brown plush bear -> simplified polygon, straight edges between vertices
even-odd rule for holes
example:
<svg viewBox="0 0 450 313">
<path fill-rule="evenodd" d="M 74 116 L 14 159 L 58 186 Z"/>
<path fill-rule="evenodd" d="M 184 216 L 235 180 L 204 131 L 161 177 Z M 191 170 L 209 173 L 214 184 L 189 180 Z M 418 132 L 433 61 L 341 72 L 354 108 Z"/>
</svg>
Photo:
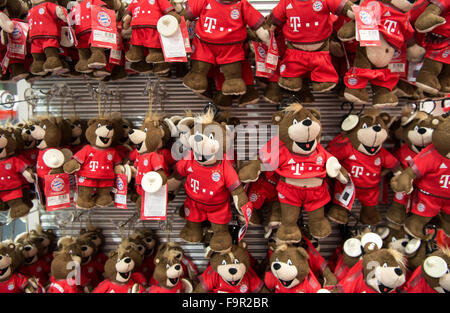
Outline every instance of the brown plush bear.
<svg viewBox="0 0 450 313">
<path fill-rule="evenodd" d="M 135 236 L 136 240 L 140 240 L 140 242 L 144 244 L 144 258 L 140 268 L 136 270 L 144 275 L 147 282 L 151 280 L 155 266 L 154 259 L 156 255 L 158 248 L 159 244 L 159 240 L 155 233 L 152 229 L 141 229 L 136 231 L 130 239 Z M 139 244 L 138 247 L 139 250 Z"/>
<path fill-rule="evenodd" d="M 83 148 L 83 147 L 87 142 L 85 135 L 85 132 L 87 128 L 87 121 L 83 120 L 76 115 L 72 116 L 70 116 L 67 120 L 70 126 L 71 130 L 70 148 L 73 154 L 77 153 L 77 152 Z"/>
<path fill-rule="evenodd" d="M 450 132 L 450 118 L 435 117 L 431 123 L 436 126 L 432 136 L 432 143 L 426 148 L 421 151 L 410 163 L 408 168 L 399 175 L 393 177 L 391 181 L 391 187 L 396 192 L 404 192 L 408 194 L 412 192 L 414 185 L 414 192 L 412 198 L 411 214 L 406 219 L 404 225 L 405 231 L 412 236 L 420 239 L 424 239 L 428 236 L 424 233 L 424 226 L 435 216 L 440 214 L 443 229 L 447 235 L 450 234 L 450 223 L 449 200 L 447 190 L 450 183 L 450 148 L 449 144 Z"/>
<path fill-rule="evenodd" d="M 80 246 L 81 252 L 81 261 L 80 265 L 81 269 L 81 273 L 89 282 L 89 290 L 98 285 L 103 279 L 102 274 L 104 270 L 104 264 L 100 262 L 95 257 L 97 253 L 97 247 L 93 241 L 87 236 L 81 236 L 76 239 L 76 243 Z"/>
<path fill-rule="evenodd" d="M 226 125 L 215 122 L 213 110 L 208 110 L 207 112 L 196 117 L 194 126 L 188 140 L 192 152 L 187 154 L 185 158 L 176 163 L 174 174 L 174 178 L 181 181 L 186 176 L 185 189 L 188 196 L 184 204 L 186 223 L 180 234 L 181 238 L 189 242 L 201 242 L 203 235 L 201 223 L 207 220 L 211 222 L 211 226 L 214 233 L 210 243 L 211 248 L 215 251 L 225 251 L 231 249 L 232 239 L 228 229 L 228 224 L 231 219 L 231 211 L 230 194 L 232 195 L 235 206 L 239 213 L 244 205 L 248 203 L 248 199 L 236 172 L 226 157 L 227 139 L 228 133 L 226 129 Z"/>
<path fill-rule="evenodd" d="M 86 137 L 89 144 L 84 147 L 74 155 L 72 160 L 64 164 L 64 171 L 69 174 L 77 173 L 78 195 L 76 206 L 80 208 L 85 209 L 90 209 L 97 205 L 104 207 L 112 204 L 111 190 L 115 181 L 115 174 L 120 174 L 125 172 L 121 164 L 122 160 L 117 151 L 112 145 L 117 139 L 121 137 L 122 127 L 118 127 L 111 118 L 103 117 L 98 117 L 90 120 L 86 132 Z"/>
<path fill-rule="evenodd" d="M 195 289 L 195 293 L 219 293 L 223 292 L 230 293 L 256 293 L 265 291 L 263 282 L 250 266 L 250 262 L 249 255 L 247 251 L 247 245 L 243 240 L 237 245 L 233 245 L 231 251 L 226 253 L 220 253 L 209 250 L 207 255 L 210 259 L 210 264 L 203 273 L 199 277 L 200 282 Z"/>
<path fill-rule="evenodd" d="M 258 177 L 263 163 L 269 171 L 275 171 L 281 176 L 277 186 L 278 196 L 281 207 L 281 224 L 277 232 L 277 239 L 286 242 L 300 242 L 302 235 L 297 223 L 302 206 L 308 214 L 308 224 L 311 235 L 316 238 L 325 238 L 331 233 L 331 226 L 324 214 L 324 205 L 330 201 L 330 197 L 325 180 L 327 176 L 338 179 L 346 184 L 348 175 L 344 168 L 339 164 L 338 160 L 325 150 L 320 143 L 321 133 L 320 113 L 314 109 L 308 109 L 297 103 L 292 103 L 282 111 L 275 113 L 273 117 L 273 124 L 279 125 L 279 137 L 272 138 L 260 151 L 258 160 L 253 160 L 239 170 L 239 176 L 242 182 L 255 181 Z"/>
<path fill-rule="evenodd" d="M 53 252 L 56 248 L 57 244 L 57 237 L 53 230 L 51 229 L 44 230 L 39 224 L 36 229 L 30 231 L 30 236 L 31 240 L 37 240 L 40 244 L 43 250 L 42 258 L 49 264 L 50 264 L 53 258 Z"/>
<path fill-rule="evenodd" d="M 414 42 L 414 31 L 409 20 L 408 11 L 412 9 L 414 3 L 404 0 L 385 0 L 379 1 L 371 0 L 360 4 L 361 8 L 366 8 L 376 4 L 380 9 L 379 33 L 381 45 L 377 46 L 359 46 L 354 59 L 353 66 L 346 74 L 344 80 L 346 87 L 344 92 L 344 96 L 348 101 L 356 103 L 365 104 L 369 103 L 369 95 L 366 88 L 367 83 L 370 81 L 373 94 L 372 105 L 380 107 L 397 105 L 398 99 L 392 90 L 397 84 L 399 76 L 391 72 L 387 67 L 393 57 L 395 50 L 401 50 L 405 44 L 407 47 L 407 57 L 409 61 L 416 63 L 420 61 L 426 51 Z M 337 34 L 339 39 L 344 42 L 354 40 L 356 35 L 355 28 L 355 22 L 351 21 L 340 28 Z"/>
<path fill-rule="evenodd" d="M 449 11 L 450 7 L 448 1 L 443 1 L 437 0 L 435 1 L 430 1 L 424 11 L 417 19 L 414 24 L 415 28 L 418 33 L 425 33 L 424 45 L 426 49 L 426 52 L 422 67 L 420 70 L 416 79 L 416 85 L 428 93 L 436 96 L 440 96 L 450 92 L 450 64 L 448 60 L 448 56 L 449 52 L 448 45 L 449 30 L 448 26 L 449 22 Z"/>
<path fill-rule="evenodd" d="M 16 247 L 14 243 L 5 241 L 0 243 L 0 266 L 1 270 L 0 273 L 0 293 L 31 293 L 35 292 L 40 293 L 44 292 L 43 288 L 33 276 L 29 278 L 18 272 L 23 263 L 23 256 L 21 252 L 21 248 Z"/>
<path fill-rule="evenodd" d="M 432 124 L 433 117 L 425 112 L 419 111 L 413 113 L 404 110 L 402 113 L 401 122 L 401 137 L 404 143 L 398 150 L 394 152 L 394 156 L 400 161 L 403 169 L 406 169 L 412 159 L 426 147 L 431 144 L 433 131 L 436 126 Z M 387 220 L 397 225 L 403 225 L 407 211 L 407 207 L 410 197 L 410 196 L 404 193 L 396 193 L 393 202 L 386 215 Z"/>
<path fill-rule="evenodd" d="M 378 110 L 373 108 L 362 112 L 359 116 L 355 115 L 349 115 L 343 122 L 341 126 L 344 132 L 333 140 L 328 146 L 328 150 L 339 160 L 351 176 L 352 181 L 355 187 L 355 198 L 361 203 L 360 220 L 363 224 L 375 225 L 383 219 L 377 209 L 380 194 L 379 183 L 382 177 L 382 169 L 388 169 L 396 173 L 400 168 L 400 164 L 398 160 L 382 146 L 388 135 L 389 124 L 391 120 L 390 116 L 386 113 L 382 113 Z M 348 212 L 351 208 L 345 209 L 338 200 L 345 187 L 345 186 L 336 182 L 334 189 L 333 205 L 328 212 L 328 216 L 331 220 L 341 224 L 346 224 L 348 220 Z"/>
</svg>

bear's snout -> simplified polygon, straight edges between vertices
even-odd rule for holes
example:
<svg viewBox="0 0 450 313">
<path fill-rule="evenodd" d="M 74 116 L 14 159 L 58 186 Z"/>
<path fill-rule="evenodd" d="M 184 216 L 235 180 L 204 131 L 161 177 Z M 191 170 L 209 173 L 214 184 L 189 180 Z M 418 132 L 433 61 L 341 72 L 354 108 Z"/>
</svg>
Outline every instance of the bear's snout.
<svg viewBox="0 0 450 313">
<path fill-rule="evenodd" d="M 373 125 L 373 130 L 376 132 L 380 132 L 382 130 L 381 126 L 377 125 L 375 125 L 374 127 Z"/>
<path fill-rule="evenodd" d="M 417 131 L 418 133 L 422 135 L 426 133 L 427 132 L 426 128 L 419 128 Z"/>
<path fill-rule="evenodd" d="M 195 142 L 201 142 L 203 140 L 203 136 L 201 135 L 195 135 L 194 138 Z"/>
<path fill-rule="evenodd" d="M 128 257 L 123 260 L 123 261 L 128 264 L 129 263 L 131 262 L 131 258 Z"/>
<path fill-rule="evenodd" d="M 129 132 L 130 135 L 134 133 L 134 130 L 132 129 L 130 129 Z"/>
<path fill-rule="evenodd" d="M 180 265 L 176 265 L 175 268 L 175 270 L 179 271 L 181 268 L 181 266 Z"/>
</svg>

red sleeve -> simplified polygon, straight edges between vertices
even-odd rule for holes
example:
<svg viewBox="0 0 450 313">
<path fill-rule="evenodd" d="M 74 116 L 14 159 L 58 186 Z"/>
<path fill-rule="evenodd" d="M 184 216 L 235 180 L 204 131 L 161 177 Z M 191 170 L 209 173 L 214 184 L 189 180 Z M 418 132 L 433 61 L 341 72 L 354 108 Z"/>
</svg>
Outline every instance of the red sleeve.
<svg viewBox="0 0 450 313">
<path fill-rule="evenodd" d="M 205 2 L 207 1 L 203 0 L 188 0 L 185 4 L 185 10 L 187 15 L 190 20 L 192 20 L 200 16 L 201 13 L 206 4 Z"/>
<path fill-rule="evenodd" d="M 417 267 L 415 270 L 408 281 L 407 281 L 401 289 L 407 293 L 423 293 L 424 291 L 422 287 L 424 285 L 420 282 L 423 280 L 422 270 L 422 266 Z"/>
<path fill-rule="evenodd" d="M 264 22 L 264 18 L 261 13 L 254 8 L 249 2 L 245 0 L 242 5 L 242 11 L 244 15 L 244 20 L 247 25 L 254 30 L 258 29 Z"/>
<path fill-rule="evenodd" d="M 265 273 L 264 279 L 264 283 L 267 288 L 272 291 L 275 287 L 277 283 L 277 280 L 271 271 L 269 271 Z"/>
<path fill-rule="evenodd" d="M 92 292 L 93 293 L 106 293 L 109 289 L 109 281 L 107 280 L 105 280 L 99 284 Z"/>
<path fill-rule="evenodd" d="M 406 45 L 407 44 L 411 42 L 413 42 L 414 44 L 415 38 L 415 31 L 409 18 L 408 18 L 405 23 L 404 27 L 405 27 L 403 34 Z"/>
<path fill-rule="evenodd" d="M 28 278 L 27 278 L 23 275 L 19 273 L 15 274 L 12 275 L 14 275 L 15 285 L 16 286 L 20 288 L 20 290 L 24 291 L 25 286 L 28 284 Z"/>
<path fill-rule="evenodd" d="M 131 162 L 135 162 L 139 154 L 135 148 L 129 153 L 129 159 Z"/>
<path fill-rule="evenodd" d="M 91 146 L 87 145 L 84 147 L 73 156 L 74 159 L 81 164 L 83 164 L 86 158 L 87 152 L 90 147 Z"/>
<path fill-rule="evenodd" d="M 441 8 L 441 9 L 444 13 L 449 6 L 450 2 L 447 0 L 430 0 L 431 3 L 436 5 Z"/>
<path fill-rule="evenodd" d="M 185 177 L 188 175 L 187 169 L 189 165 L 191 162 L 192 161 L 187 159 L 183 159 L 179 161 L 178 161 L 175 166 L 176 171 L 182 176 Z M 189 157 L 188 155 L 187 157 Z"/>
<path fill-rule="evenodd" d="M 116 165 L 121 163 L 122 161 L 122 157 L 121 157 L 119 152 L 116 150 L 114 150 L 113 164 Z"/>
<path fill-rule="evenodd" d="M 23 173 L 28 166 L 23 160 L 18 157 L 14 157 L 14 162 L 15 170 L 18 172 Z"/>
<path fill-rule="evenodd" d="M 238 175 L 235 170 L 232 166 L 230 162 L 226 160 L 223 160 L 224 164 L 224 175 L 225 185 L 228 189 L 231 192 L 241 185 Z"/>
<path fill-rule="evenodd" d="M 351 141 L 341 140 L 343 141 L 336 142 L 332 145 L 328 145 L 328 151 L 340 161 L 347 159 L 350 155 L 352 151 Z"/>
<path fill-rule="evenodd" d="M 261 161 L 267 168 L 264 170 L 270 171 L 274 171 L 278 168 L 281 163 L 280 158 L 284 157 L 281 152 L 284 147 L 284 143 L 280 140 L 278 136 L 275 136 L 264 145 L 259 151 L 259 158 Z"/>
<path fill-rule="evenodd" d="M 327 263 L 325 260 L 318 252 L 314 247 L 310 241 L 305 238 L 308 247 L 307 250 L 309 257 L 309 264 L 311 269 L 314 274 L 318 275 L 319 273 L 321 276 L 324 270 L 327 265 Z"/>
<path fill-rule="evenodd" d="M 286 20 L 286 0 L 280 0 L 279 2 L 274 8 L 271 13 L 271 17 L 273 21 L 276 25 L 280 25 L 284 23 Z"/>
<path fill-rule="evenodd" d="M 386 150 L 387 149 L 382 148 L 381 151 L 383 153 L 382 158 L 383 162 L 382 167 L 385 168 L 389 169 L 393 169 L 401 165 L 398 159 L 394 157 L 391 153 Z"/>
<path fill-rule="evenodd" d="M 348 0 L 326 0 L 327 4 L 328 7 L 331 13 L 339 15 L 344 7 L 347 1 Z"/>
<path fill-rule="evenodd" d="M 414 157 L 410 164 L 410 166 L 418 178 L 422 177 L 426 173 L 434 171 L 436 162 L 433 162 L 434 160 L 432 153 L 434 149 L 435 149 L 433 144 L 430 144 L 429 146 L 424 149 L 418 154 Z"/>
<path fill-rule="evenodd" d="M 158 3 L 162 13 L 165 14 L 166 14 L 171 11 L 175 9 L 173 7 L 168 0 L 158 0 Z"/>
<path fill-rule="evenodd" d="M 151 163 L 151 165 L 154 171 L 157 171 L 164 168 L 164 159 L 157 153 L 153 153 L 150 161 Z"/>
<path fill-rule="evenodd" d="M 264 284 L 263 282 L 254 271 L 252 268 L 249 268 L 247 272 L 248 278 L 249 276 L 250 288 L 250 292 L 253 293 L 259 293 Z"/>
<path fill-rule="evenodd" d="M 217 282 L 217 278 L 218 274 L 214 271 L 212 267 L 209 265 L 206 269 L 199 277 L 199 281 L 203 288 L 206 292 L 212 292 L 215 288 Z"/>
<path fill-rule="evenodd" d="M 318 290 L 321 289 L 321 286 L 319 282 L 311 270 L 310 271 L 306 279 L 308 280 L 308 283 L 306 289 L 305 287 L 305 292 L 308 293 L 317 293 Z"/>
<path fill-rule="evenodd" d="M 128 6 L 126 10 L 126 13 L 130 15 L 133 15 L 133 11 L 137 4 L 137 1 L 132 1 Z"/>
<path fill-rule="evenodd" d="M 145 277 L 142 273 L 138 272 L 134 272 L 133 274 L 132 272 L 131 278 L 137 283 L 141 285 L 145 285 L 147 282 L 146 278 Z"/>
</svg>

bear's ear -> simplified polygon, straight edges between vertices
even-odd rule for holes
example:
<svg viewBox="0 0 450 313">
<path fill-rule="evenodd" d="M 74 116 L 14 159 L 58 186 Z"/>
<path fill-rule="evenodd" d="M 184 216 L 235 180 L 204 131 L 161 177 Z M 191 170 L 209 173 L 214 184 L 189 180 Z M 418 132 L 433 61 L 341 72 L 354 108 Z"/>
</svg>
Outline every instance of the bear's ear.
<svg viewBox="0 0 450 313">
<path fill-rule="evenodd" d="M 351 114 L 350 113 L 344 120 L 341 125 L 341 129 L 346 132 L 353 130 L 358 124 L 359 122 L 359 118 L 357 115 Z"/>
<path fill-rule="evenodd" d="M 211 259 L 214 253 L 214 252 L 210 247 L 209 245 L 207 248 L 206 246 L 205 253 L 205 258 L 210 259 Z"/>
<path fill-rule="evenodd" d="M 307 252 L 304 248 L 300 247 L 298 247 L 297 250 L 297 252 L 307 260 L 309 259 L 309 256 Z"/>
<path fill-rule="evenodd" d="M 239 243 L 239 247 L 244 248 L 242 249 L 247 249 L 248 246 L 246 242 L 244 241 L 240 241 Z"/>
<path fill-rule="evenodd" d="M 434 126 L 432 127 L 436 127 L 441 123 L 445 121 L 445 120 L 446 119 L 441 116 L 436 116 L 435 118 L 434 116 L 431 122 L 431 124 Z"/>
<path fill-rule="evenodd" d="M 159 264 L 161 261 L 159 257 L 157 258 L 155 258 L 154 261 L 155 265 Z"/>
<path fill-rule="evenodd" d="M 384 112 L 380 113 L 379 115 L 387 127 L 388 128 L 390 127 L 391 123 L 392 123 L 396 120 L 395 119 L 391 117 L 388 113 Z"/>
<path fill-rule="evenodd" d="M 9 243 L 8 246 L 8 248 L 12 250 L 16 249 L 16 245 L 13 243 Z"/>
<path fill-rule="evenodd" d="M 284 112 L 278 111 L 280 112 L 275 112 L 272 117 L 272 124 L 278 125 L 280 123 L 284 116 Z"/>
<path fill-rule="evenodd" d="M 313 109 L 309 109 L 310 113 L 318 120 L 320 121 L 321 117 L 321 115 L 319 111 L 318 110 L 311 108 Z"/>
<path fill-rule="evenodd" d="M 98 119 L 92 119 L 88 121 L 88 126 L 90 126 L 98 121 L 96 120 Z"/>
<path fill-rule="evenodd" d="M 117 251 L 113 250 L 114 251 L 110 251 L 108 255 L 109 258 L 111 258 L 118 254 Z"/>
</svg>

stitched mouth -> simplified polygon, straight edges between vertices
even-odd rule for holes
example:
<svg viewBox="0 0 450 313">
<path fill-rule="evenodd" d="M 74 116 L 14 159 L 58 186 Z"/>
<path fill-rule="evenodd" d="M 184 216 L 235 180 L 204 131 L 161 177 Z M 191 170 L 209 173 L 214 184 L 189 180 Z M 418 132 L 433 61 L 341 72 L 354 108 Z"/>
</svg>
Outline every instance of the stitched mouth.
<svg viewBox="0 0 450 313">
<path fill-rule="evenodd" d="M 32 145 L 33 141 L 24 141 L 24 146 L 26 147 L 30 147 Z"/>
<path fill-rule="evenodd" d="M 119 272 L 119 275 L 124 279 L 128 279 L 130 276 L 131 271 L 125 273 Z"/>
<path fill-rule="evenodd" d="M 286 281 L 281 279 L 279 279 L 279 280 L 284 287 L 288 287 L 292 284 L 293 280 Z"/>
<path fill-rule="evenodd" d="M 3 269 L 0 269 L 0 276 L 2 276 L 6 273 L 9 268 L 9 266 Z"/>
<path fill-rule="evenodd" d="M 422 146 L 419 146 L 415 145 L 414 146 L 420 154 L 421 150 L 422 150 L 426 147 Z"/>
<path fill-rule="evenodd" d="M 389 287 L 388 287 L 384 285 L 381 283 L 379 283 L 378 286 L 381 293 L 388 293 L 392 291 L 394 289 Z"/>
<path fill-rule="evenodd" d="M 4 151 L 4 147 L 2 148 L 0 148 L 0 154 Z"/>
<path fill-rule="evenodd" d="M 232 286 L 237 286 L 239 284 L 240 280 L 236 280 L 234 281 L 227 281 L 228 284 Z"/>
<path fill-rule="evenodd" d="M 35 256 L 31 256 L 33 257 L 26 258 L 25 257 L 24 262 L 28 264 L 32 262 L 34 260 Z"/>
<path fill-rule="evenodd" d="M 127 136 L 120 139 L 121 144 L 122 143 L 126 143 L 128 141 L 129 137 Z"/>
<path fill-rule="evenodd" d="M 143 142 L 142 142 L 138 144 L 136 144 L 136 148 L 139 152 L 143 144 Z"/>
<path fill-rule="evenodd" d="M 179 278 L 169 278 L 170 283 L 174 285 L 176 285 L 178 282 Z"/>
<path fill-rule="evenodd" d="M 363 144 L 363 146 L 368 153 L 373 154 L 377 151 L 379 150 L 377 149 L 381 146 L 372 146 L 374 147 L 367 146 Z"/>
<path fill-rule="evenodd" d="M 103 144 L 106 144 L 104 145 L 108 144 L 109 140 L 110 142 L 110 138 L 99 136 L 99 138 Z"/>
<path fill-rule="evenodd" d="M 44 139 L 37 139 L 36 142 L 36 146 L 39 146 L 43 140 Z"/>
<path fill-rule="evenodd" d="M 295 144 L 300 148 L 305 151 L 310 151 L 314 145 L 315 141 L 315 138 L 314 140 L 307 142 L 296 142 L 295 140 Z"/>
<path fill-rule="evenodd" d="M 446 292 L 446 294 L 449 293 L 450 293 L 450 290 L 448 290 L 444 288 L 442 288 L 445 294 Z"/>
<path fill-rule="evenodd" d="M 197 161 L 201 162 L 205 162 L 212 158 L 214 156 L 213 154 L 209 155 L 205 155 L 194 152 L 195 157 Z"/>
<path fill-rule="evenodd" d="M 80 137 L 72 137 L 71 139 L 71 143 L 73 143 Z"/>
</svg>

